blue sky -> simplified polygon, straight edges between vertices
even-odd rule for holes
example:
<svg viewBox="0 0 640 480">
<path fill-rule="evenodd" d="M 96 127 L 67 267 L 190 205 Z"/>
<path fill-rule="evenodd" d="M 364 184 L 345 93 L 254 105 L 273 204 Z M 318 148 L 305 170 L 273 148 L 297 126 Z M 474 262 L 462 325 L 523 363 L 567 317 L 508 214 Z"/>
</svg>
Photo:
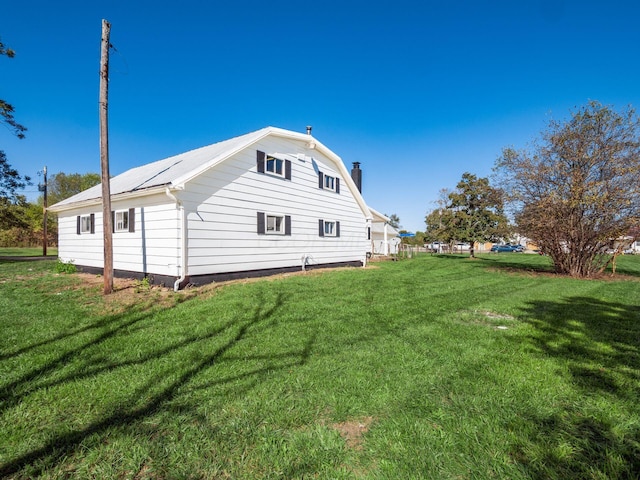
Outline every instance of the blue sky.
<svg viewBox="0 0 640 480">
<path fill-rule="evenodd" d="M 0 146 L 14 168 L 38 180 L 37 172 L 46 164 L 50 174 L 100 172 L 98 107 L 101 19 L 112 23 L 109 95 L 110 172 L 113 176 L 130 168 L 271 125 L 302 132 L 312 124 L 314 136 L 344 159 L 348 169 L 355 160 L 363 164 L 363 195 L 370 206 L 386 214 L 396 213 L 407 230 L 425 230 L 424 217 L 443 188 L 453 188 L 465 171 L 486 177 L 504 146 L 524 147 L 541 133 L 550 119 L 564 119 L 576 108 L 593 99 L 620 109 L 640 105 L 640 1 L 497 0 L 423 1 L 330 0 L 214 1 L 20 1 L 5 2 L 0 20 L 0 39 L 18 53 L 14 59 L 0 58 L 0 97 L 14 105 L 16 120 L 28 127 L 27 139 L 19 140 L 0 127 Z M 32 201 L 37 195 L 35 186 L 25 192 Z"/>
</svg>

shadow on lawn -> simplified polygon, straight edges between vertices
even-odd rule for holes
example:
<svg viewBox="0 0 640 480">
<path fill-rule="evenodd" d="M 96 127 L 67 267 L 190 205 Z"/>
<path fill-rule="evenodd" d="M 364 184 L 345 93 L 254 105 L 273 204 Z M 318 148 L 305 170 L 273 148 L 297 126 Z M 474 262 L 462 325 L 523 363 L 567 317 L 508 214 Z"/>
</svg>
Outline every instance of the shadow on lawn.
<svg viewBox="0 0 640 480">
<path fill-rule="evenodd" d="M 607 302 L 585 297 L 570 297 L 560 302 L 538 301 L 530 302 L 525 311 L 524 320 L 535 327 L 536 333 L 529 338 L 533 345 L 546 355 L 565 361 L 574 384 L 590 398 L 601 397 L 612 404 L 621 405 L 621 410 L 635 410 L 636 421 L 630 425 L 615 425 L 606 412 L 595 418 L 578 405 L 567 405 L 561 413 L 546 417 L 530 418 L 529 421 L 539 426 L 534 438 L 526 439 L 513 456 L 524 465 L 535 479 L 552 478 L 572 479 L 593 478 L 638 478 L 640 474 L 640 427 L 637 422 L 640 393 L 640 305 L 631 303 Z"/>
<path fill-rule="evenodd" d="M 270 292 L 268 297 L 260 295 L 248 301 L 253 305 L 252 310 L 205 333 L 201 332 L 173 342 L 165 342 L 162 346 L 140 358 L 105 364 L 98 359 L 92 364 L 90 353 L 86 355 L 89 361 L 81 361 L 84 352 L 121 332 L 133 328 L 151 314 L 120 315 L 107 322 L 109 329 L 91 340 L 64 353 L 46 365 L 32 371 L 3 387 L 3 401 L 13 405 L 34 391 L 94 376 L 105 371 L 152 362 L 189 346 L 198 348 L 199 354 L 187 368 L 177 369 L 175 379 L 163 387 L 158 388 L 167 378 L 156 378 L 151 374 L 143 386 L 127 396 L 128 400 L 113 412 L 105 412 L 103 418 L 73 431 L 48 436 L 48 441 L 42 446 L 0 465 L 0 477 L 14 476 L 27 467 L 30 475 L 39 476 L 82 447 L 86 448 L 91 438 L 116 428 L 136 426 L 148 417 L 163 412 L 172 412 L 183 388 L 188 385 L 192 386 L 195 378 L 215 364 L 240 360 L 224 354 L 238 343 L 249 338 L 262 334 L 277 323 L 276 312 L 284 305 L 283 295 Z M 300 350 L 242 356 L 243 364 L 251 360 L 266 360 L 268 364 L 221 378 L 217 378 L 203 385 L 195 385 L 196 389 L 225 384 L 235 390 L 246 390 L 259 381 L 260 377 L 279 369 L 284 369 L 305 364 L 309 357 L 314 339 L 312 335 Z M 61 377 L 54 374 L 70 360 L 81 363 L 74 371 Z M 206 343 L 210 340 L 218 340 L 227 337 L 213 349 Z M 253 379 L 249 386 L 238 386 L 237 381 Z M 50 376 L 51 380 L 37 381 L 44 376 Z"/>
<path fill-rule="evenodd" d="M 476 258 L 483 263 L 497 269 L 506 270 L 515 272 L 544 273 L 557 275 L 560 277 L 566 277 L 566 275 L 556 273 L 551 259 L 547 256 L 541 256 L 532 254 L 512 253 L 494 253 L 490 254 L 481 254 Z M 638 267 L 638 262 L 630 261 L 628 263 L 626 258 L 619 258 L 616 264 L 615 274 L 612 274 L 611 265 L 600 275 L 595 275 L 595 279 L 615 279 L 621 276 L 640 277 L 640 270 Z"/>
</svg>

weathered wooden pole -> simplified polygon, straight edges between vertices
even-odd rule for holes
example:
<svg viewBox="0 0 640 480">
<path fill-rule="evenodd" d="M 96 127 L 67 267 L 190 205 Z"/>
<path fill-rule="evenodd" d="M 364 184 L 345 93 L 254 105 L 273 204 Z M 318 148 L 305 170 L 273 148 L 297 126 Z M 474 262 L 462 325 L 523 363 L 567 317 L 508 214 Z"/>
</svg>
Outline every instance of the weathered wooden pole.
<svg viewBox="0 0 640 480">
<path fill-rule="evenodd" d="M 110 23 L 103 19 L 102 24 L 101 51 L 100 86 L 99 111 L 100 129 L 100 148 L 103 218 L 104 260 L 104 294 L 110 294 L 113 290 L 113 254 L 112 235 L 113 231 L 110 195 L 109 155 L 108 144 L 108 72 L 109 52 Z"/>
<path fill-rule="evenodd" d="M 47 210 L 48 206 L 47 191 L 48 186 L 47 183 L 47 168 L 48 167 L 44 166 L 43 171 L 44 180 L 43 187 L 43 251 L 42 255 L 45 256 L 47 255 L 48 232 L 47 231 Z"/>
</svg>

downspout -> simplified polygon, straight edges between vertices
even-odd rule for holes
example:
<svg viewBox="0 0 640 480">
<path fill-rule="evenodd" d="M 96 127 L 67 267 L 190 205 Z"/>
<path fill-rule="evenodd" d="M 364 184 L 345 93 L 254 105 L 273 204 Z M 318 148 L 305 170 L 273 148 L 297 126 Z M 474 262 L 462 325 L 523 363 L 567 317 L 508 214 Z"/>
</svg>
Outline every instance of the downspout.
<svg viewBox="0 0 640 480">
<path fill-rule="evenodd" d="M 183 204 L 175 195 L 171 193 L 170 189 L 167 187 L 165 191 L 166 195 L 176 203 L 176 207 L 179 212 L 180 229 L 181 261 L 182 266 L 181 271 L 181 275 L 174 283 L 174 290 L 175 292 L 179 291 L 180 284 L 186 279 L 187 273 L 187 233 L 186 218 Z"/>
</svg>

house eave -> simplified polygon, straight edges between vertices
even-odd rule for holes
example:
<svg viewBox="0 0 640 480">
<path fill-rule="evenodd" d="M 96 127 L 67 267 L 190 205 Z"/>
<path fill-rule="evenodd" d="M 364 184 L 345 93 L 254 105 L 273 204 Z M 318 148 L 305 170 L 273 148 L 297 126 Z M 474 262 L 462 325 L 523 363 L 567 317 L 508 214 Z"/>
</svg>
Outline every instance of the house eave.
<svg viewBox="0 0 640 480">
<path fill-rule="evenodd" d="M 158 194 L 164 194 L 164 193 L 168 187 L 167 184 L 144 189 L 120 193 L 111 195 L 111 201 L 122 201 Z M 97 197 L 95 198 L 64 204 L 57 204 L 47 208 L 48 212 L 56 213 L 99 205 L 102 205 L 102 197 Z"/>
</svg>

